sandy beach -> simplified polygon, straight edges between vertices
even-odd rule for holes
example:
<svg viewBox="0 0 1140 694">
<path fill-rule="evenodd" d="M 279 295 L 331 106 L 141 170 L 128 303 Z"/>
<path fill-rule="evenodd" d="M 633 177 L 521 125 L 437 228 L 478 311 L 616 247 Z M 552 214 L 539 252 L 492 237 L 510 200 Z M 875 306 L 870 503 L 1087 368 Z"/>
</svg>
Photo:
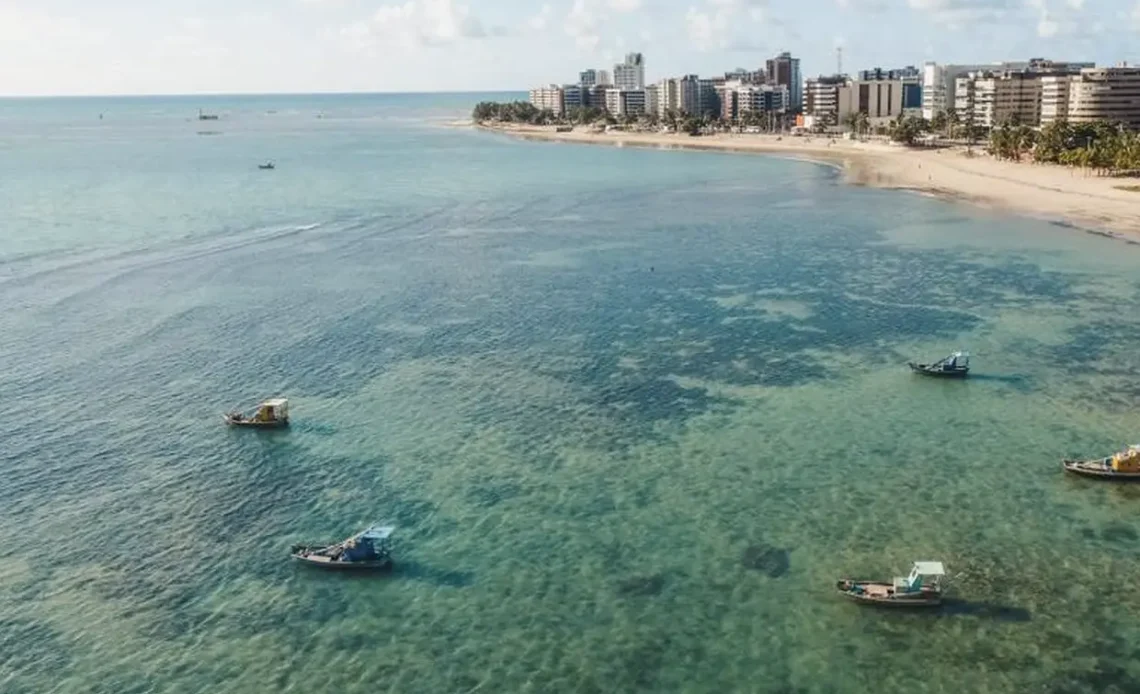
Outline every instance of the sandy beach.
<svg viewBox="0 0 1140 694">
<path fill-rule="evenodd" d="M 720 134 L 693 138 L 687 135 L 625 132 L 595 133 L 579 129 L 571 132 L 557 132 L 554 128 L 510 125 L 485 128 L 517 137 L 573 143 L 731 151 L 796 157 L 842 166 L 852 184 L 917 191 L 1040 218 L 1140 243 L 1140 193 L 1119 188 L 1137 183 L 1134 179 L 1100 177 L 1064 167 L 997 161 L 975 149 L 975 156 L 967 156 L 963 149 L 914 149 L 878 142 L 860 142 L 816 136 L 800 137 L 747 134 Z"/>
</svg>

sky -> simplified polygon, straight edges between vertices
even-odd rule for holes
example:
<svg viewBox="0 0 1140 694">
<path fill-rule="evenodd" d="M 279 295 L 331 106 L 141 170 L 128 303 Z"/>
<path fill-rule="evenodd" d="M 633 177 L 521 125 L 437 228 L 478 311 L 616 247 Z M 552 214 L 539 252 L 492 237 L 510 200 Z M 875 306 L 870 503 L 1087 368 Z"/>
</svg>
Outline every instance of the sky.
<svg viewBox="0 0 1140 694">
<path fill-rule="evenodd" d="M 839 46 L 845 71 L 920 64 L 924 61 L 970 63 L 1043 57 L 1061 60 L 1093 60 L 1102 65 L 1140 64 L 1140 0 L 0 0 L 0 95 L 42 95 L 454 91 L 520 90 L 552 82 L 572 82 L 585 67 L 609 68 L 629 50 L 644 53 L 648 80 L 690 73 L 713 75 L 738 67 L 754 69 L 785 49 L 800 58 L 803 76 L 835 72 Z"/>
</svg>

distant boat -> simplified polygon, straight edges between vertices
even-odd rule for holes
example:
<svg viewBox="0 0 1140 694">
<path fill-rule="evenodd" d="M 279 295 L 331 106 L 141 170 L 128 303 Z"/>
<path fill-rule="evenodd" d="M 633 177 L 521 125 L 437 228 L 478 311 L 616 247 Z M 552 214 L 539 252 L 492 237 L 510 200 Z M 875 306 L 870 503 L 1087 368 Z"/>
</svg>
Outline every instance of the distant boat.
<svg viewBox="0 0 1140 694">
<path fill-rule="evenodd" d="M 393 563 L 390 553 L 389 541 L 395 528 L 383 526 L 372 526 L 339 543 L 328 544 L 320 543 L 303 543 L 292 546 L 291 556 L 298 561 L 313 566 L 332 569 L 365 570 L 389 569 Z"/>
<path fill-rule="evenodd" d="M 231 426 L 265 428 L 287 427 L 289 423 L 288 400 L 284 398 L 277 398 L 265 401 L 258 405 L 256 409 L 249 413 L 238 411 L 229 412 L 223 415 L 224 421 Z"/>
<path fill-rule="evenodd" d="M 209 114 L 205 113 L 202 109 L 199 109 L 198 116 L 198 120 L 203 121 L 219 120 L 218 115 L 214 114 Z"/>
<path fill-rule="evenodd" d="M 259 164 L 258 168 L 262 170 L 272 170 L 276 168 L 273 162 L 268 162 L 263 164 Z"/>
<path fill-rule="evenodd" d="M 931 364 L 908 362 L 908 366 L 915 372 L 920 374 L 937 377 L 952 378 L 963 378 L 967 376 L 969 371 L 969 362 L 970 356 L 968 352 L 959 351 Z"/>
</svg>

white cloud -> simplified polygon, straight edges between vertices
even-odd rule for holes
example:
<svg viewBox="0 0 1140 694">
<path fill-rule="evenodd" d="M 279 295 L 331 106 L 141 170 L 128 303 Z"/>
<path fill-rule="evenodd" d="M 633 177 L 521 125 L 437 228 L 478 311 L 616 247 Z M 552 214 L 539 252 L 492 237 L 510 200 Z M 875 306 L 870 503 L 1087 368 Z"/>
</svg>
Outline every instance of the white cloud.
<svg viewBox="0 0 1140 694">
<path fill-rule="evenodd" d="M 408 0 L 402 4 L 380 6 L 369 20 L 343 28 L 340 35 L 358 47 L 373 46 L 378 42 L 393 43 L 409 47 L 428 45 L 450 44 L 465 39 L 476 39 L 503 34 L 504 30 L 497 28 L 487 29 L 478 18 L 471 14 L 468 6 L 457 3 L 453 0 Z"/>
<path fill-rule="evenodd" d="M 1044 38 L 1050 38 L 1056 35 L 1060 29 L 1060 25 L 1054 20 L 1050 18 L 1048 11 L 1043 11 L 1037 24 L 1036 30 L 1039 37 Z"/>
<path fill-rule="evenodd" d="M 986 20 L 997 20 L 1003 18 L 1011 8 L 1014 0 L 907 0 L 907 4 L 913 9 L 931 14 L 936 21 L 952 29 L 960 29 L 971 23 Z M 1040 0 L 1029 0 L 1034 3 Z"/>
<path fill-rule="evenodd" d="M 1084 4 L 1084 0 L 1067 0 L 1068 6 L 1075 10 L 1079 10 L 1083 9 Z"/>
<path fill-rule="evenodd" d="M 718 48 L 728 50 L 752 50 L 757 48 L 752 41 L 752 37 L 741 36 L 736 33 L 741 17 L 748 17 L 754 22 L 763 21 L 768 0 L 706 0 L 706 6 L 700 9 L 692 5 L 684 17 L 689 39 L 698 50 L 707 51 Z"/>
<path fill-rule="evenodd" d="M 573 39 L 577 48 L 584 52 L 591 52 L 596 50 L 601 40 L 600 34 L 601 18 L 596 8 L 587 0 L 575 0 L 564 22 L 565 33 Z"/>
<path fill-rule="evenodd" d="M 529 28 L 535 31 L 542 31 L 546 29 L 549 24 L 553 10 L 552 6 L 548 3 L 542 6 L 539 12 L 528 20 L 527 24 Z"/>
<path fill-rule="evenodd" d="M 635 11 L 641 8 L 642 4 L 642 0 L 609 0 L 609 6 L 619 13 L 627 13 Z"/>
</svg>

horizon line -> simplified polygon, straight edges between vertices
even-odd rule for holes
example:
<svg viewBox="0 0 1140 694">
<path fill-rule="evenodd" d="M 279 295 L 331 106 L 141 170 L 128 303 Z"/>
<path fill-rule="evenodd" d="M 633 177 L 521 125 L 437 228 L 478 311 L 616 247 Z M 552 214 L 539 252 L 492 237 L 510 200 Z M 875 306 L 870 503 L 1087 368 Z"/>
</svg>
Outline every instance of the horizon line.
<svg viewBox="0 0 1140 694">
<path fill-rule="evenodd" d="M 0 94 L 0 100 L 72 99 L 91 99 L 110 98 L 133 99 L 158 98 L 201 98 L 299 96 L 362 96 L 401 95 L 455 95 L 501 93 L 526 93 L 528 89 L 517 89 L 455 90 L 389 91 L 307 91 L 223 92 L 109 93 L 105 94 Z"/>
</svg>

